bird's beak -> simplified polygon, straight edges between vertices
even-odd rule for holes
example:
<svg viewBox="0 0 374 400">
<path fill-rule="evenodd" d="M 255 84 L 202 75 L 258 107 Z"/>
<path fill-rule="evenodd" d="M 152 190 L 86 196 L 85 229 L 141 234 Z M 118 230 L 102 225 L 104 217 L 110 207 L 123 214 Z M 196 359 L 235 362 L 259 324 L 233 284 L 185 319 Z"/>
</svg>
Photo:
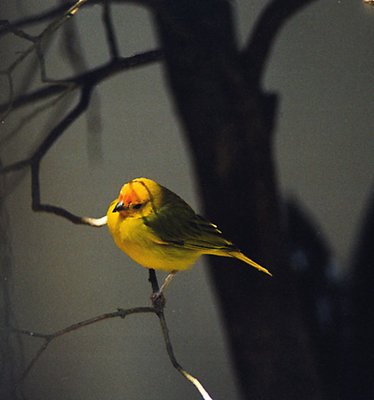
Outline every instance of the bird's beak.
<svg viewBox="0 0 374 400">
<path fill-rule="evenodd" d="M 113 209 L 112 213 L 113 211 L 113 213 L 123 211 L 121 210 L 125 210 L 125 207 L 123 201 L 119 201 Z"/>
</svg>

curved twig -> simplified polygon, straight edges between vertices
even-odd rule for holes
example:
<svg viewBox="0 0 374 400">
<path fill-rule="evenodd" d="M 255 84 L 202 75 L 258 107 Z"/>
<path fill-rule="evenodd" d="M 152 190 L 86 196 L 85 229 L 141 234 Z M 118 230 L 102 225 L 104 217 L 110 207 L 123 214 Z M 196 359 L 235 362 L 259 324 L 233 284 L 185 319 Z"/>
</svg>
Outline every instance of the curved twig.
<svg viewBox="0 0 374 400">
<path fill-rule="evenodd" d="M 129 57 L 116 59 L 105 65 L 71 79 L 65 81 L 70 81 L 76 85 L 76 87 L 81 87 L 81 98 L 78 104 L 62 122 L 56 126 L 38 148 L 33 156 L 24 160 L 19 161 L 13 164 L 0 168 L 0 173 L 6 173 L 23 168 L 30 164 L 30 160 L 36 157 L 40 153 L 45 153 L 45 149 L 50 148 L 50 140 L 54 141 L 53 137 L 56 136 L 56 130 L 58 136 L 77 118 L 76 114 L 80 115 L 83 111 L 87 108 L 92 87 L 96 85 L 106 78 L 125 69 L 136 67 L 162 59 L 162 51 L 158 50 L 152 50 Z M 52 85 L 16 99 L 14 98 L 13 109 L 27 104 L 59 93 L 65 90 L 67 85 L 57 84 Z M 6 103 L 0 106 L 0 112 L 8 107 Z"/>
<path fill-rule="evenodd" d="M 26 26 L 28 26 L 51 20 L 52 19 L 58 17 L 63 13 L 70 9 L 77 2 L 70 0 L 64 0 L 63 2 L 58 4 L 43 12 L 39 12 L 36 14 L 23 17 L 10 23 L 7 21 L 2 21 L 2 24 L 0 24 L 0 38 L 5 35 L 10 31 L 19 30 Z M 100 3 L 106 3 L 106 2 L 123 4 L 121 3 L 133 3 L 141 5 L 147 5 L 152 6 L 157 4 L 157 0 L 90 0 L 86 6 L 93 6 Z"/>
<path fill-rule="evenodd" d="M 114 312 L 106 313 L 90 318 L 68 326 L 52 333 L 44 333 L 21 329 L 12 329 L 12 332 L 45 340 L 26 367 L 18 381 L 18 385 L 25 379 L 41 356 L 46 350 L 52 341 L 64 335 L 96 323 L 113 318 L 124 318 L 132 314 L 149 313 L 156 314 L 159 320 L 168 356 L 174 368 L 187 380 L 194 385 L 204 400 L 213 400 L 198 379 L 192 375 L 181 366 L 175 357 L 164 313 L 165 301 L 155 301 L 152 306 L 148 306 L 125 309 L 118 309 Z M 154 270 L 150 270 L 149 276 L 149 280 L 152 286 L 153 295 L 157 292 L 159 287 L 156 274 Z"/>
<path fill-rule="evenodd" d="M 211 396 L 208 393 L 198 379 L 185 370 L 178 362 L 175 357 L 172 345 L 170 338 L 168 329 L 163 310 L 157 311 L 157 315 L 159 319 L 166 347 L 167 352 L 170 360 L 175 369 L 186 379 L 194 385 L 201 395 L 204 400 L 212 400 Z"/>
<path fill-rule="evenodd" d="M 96 227 L 100 227 L 106 224 L 106 216 L 98 219 L 90 217 L 80 217 L 75 215 L 61 207 L 41 203 L 40 186 L 40 164 L 42 159 L 49 149 L 62 134 L 88 107 L 93 86 L 89 85 L 82 88 L 81 96 L 79 101 L 72 111 L 54 128 L 39 146 L 35 153 L 29 160 L 31 167 L 32 202 L 32 209 L 36 211 L 52 213 L 62 217 L 76 224 L 82 224 Z"/>
<path fill-rule="evenodd" d="M 35 51 L 41 67 L 42 75 L 42 79 L 44 78 L 43 73 L 45 73 L 43 52 L 41 51 L 42 43 L 47 37 L 54 32 L 69 19 L 75 15 L 78 11 L 88 0 L 78 0 L 60 17 L 51 22 L 38 36 L 32 36 L 25 33 L 16 28 L 11 24 L 7 23 L 3 24 L 6 28 L 5 29 L 33 43 L 24 51 L 4 70 L 0 72 L 4 74 L 10 74 L 31 54 Z M 9 96 L 8 105 L 14 103 L 13 92 L 10 91 Z M 8 110 L 0 119 L 4 119 L 9 114 Z"/>
<path fill-rule="evenodd" d="M 51 342 L 59 337 L 77 330 L 84 327 L 109 319 L 118 317 L 123 318 L 131 314 L 144 313 L 155 313 L 155 309 L 152 307 L 135 307 L 137 308 L 123 309 L 119 309 L 115 312 L 107 313 L 73 324 L 55 332 L 48 334 L 27 330 L 12 329 L 13 332 L 25 335 L 32 337 L 44 339 L 44 343 L 38 350 L 25 369 L 18 381 L 19 383 L 24 380 L 40 357 L 48 347 Z"/>
<path fill-rule="evenodd" d="M 62 4 L 60 4 L 44 12 L 40 12 L 35 15 L 24 17 L 11 23 L 7 21 L 3 22 L 0 27 L 0 38 L 10 32 L 18 31 L 25 26 L 28 26 L 52 19 L 53 18 L 60 16 L 62 12 L 64 12 L 70 8 L 74 3 L 73 1 L 67 1 Z"/>
<path fill-rule="evenodd" d="M 157 316 L 158 316 L 163 335 L 164 340 L 167 352 L 170 360 L 174 368 L 186 379 L 195 386 L 204 400 L 213 400 L 198 379 L 185 370 L 178 362 L 175 356 L 170 337 L 169 332 L 164 313 L 164 307 L 166 301 L 163 293 L 160 293 L 160 290 L 155 270 L 149 268 L 149 279 L 148 279 L 151 284 L 152 290 L 152 294 L 151 299 Z"/>
<path fill-rule="evenodd" d="M 106 224 L 106 216 L 98 219 L 90 217 L 80 217 L 75 215 L 61 207 L 41 203 L 40 188 L 40 163 L 47 152 L 55 142 L 63 133 L 87 108 L 89 104 L 93 86 L 95 81 L 81 88 L 81 96 L 77 104 L 50 132 L 38 147 L 34 154 L 30 157 L 24 160 L 19 161 L 7 167 L 2 168 L 0 171 L 4 173 L 21 169 L 31 165 L 32 205 L 32 209 L 35 211 L 48 212 L 63 217 L 76 224 L 82 224 L 96 227 L 100 227 Z"/>
<path fill-rule="evenodd" d="M 108 63 L 102 66 L 93 69 L 76 76 L 64 79 L 64 82 L 70 82 L 77 87 L 82 87 L 85 83 L 94 81 L 98 83 L 112 76 L 125 70 L 143 66 L 155 62 L 160 61 L 163 57 L 163 52 L 158 49 L 151 50 L 128 57 L 121 57 L 112 60 Z M 58 94 L 66 90 L 66 84 L 57 83 L 43 87 L 32 92 L 15 98 L 12 103 L 12 109 L 16 109 L 39 100 Z M 0 112 L 4 112 L 9 107 L 8 102 L 6 103 L 0 104 Z"/>
<path fill-rule="evenodd" d="M 117 38 L 114 32 L 114 28 L 112 18 L 111 8 L 111 4 L 108 2 L 104 2 L 102 5 L 103 8 L 102 13 L 102 18 L 105 30 L 107 43 L 109 48 L 112 59 L 115 59 L 119 57 L 119 46 L 118 48 Z"/>
</svg>

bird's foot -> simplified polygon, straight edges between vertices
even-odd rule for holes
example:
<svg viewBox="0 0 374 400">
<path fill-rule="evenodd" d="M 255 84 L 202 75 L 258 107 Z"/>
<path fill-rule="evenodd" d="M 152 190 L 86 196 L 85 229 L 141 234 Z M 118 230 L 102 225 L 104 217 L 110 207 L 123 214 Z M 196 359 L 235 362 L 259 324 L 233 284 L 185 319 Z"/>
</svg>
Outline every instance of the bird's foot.
<svg viewBox="0 0 374 400">
<path fill-rule="evenodd" d="M 158 310 L 163 310 L 163 307 L 164 309 L 166 303 L 166 299 L 162 291 L 153 292 L 150 298 L 153 306 L 153 307 Z"/>
</svg>

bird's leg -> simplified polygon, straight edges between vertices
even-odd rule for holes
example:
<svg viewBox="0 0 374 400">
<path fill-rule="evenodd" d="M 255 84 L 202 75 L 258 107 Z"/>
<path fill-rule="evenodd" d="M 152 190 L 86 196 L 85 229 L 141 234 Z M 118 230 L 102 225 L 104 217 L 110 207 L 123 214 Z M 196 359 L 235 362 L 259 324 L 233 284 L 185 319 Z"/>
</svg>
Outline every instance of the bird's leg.
<svg viewBox="0 0 374 400">
<path fill-rule="evenodd" d="M 172 270 L 167 276 L 164 281 L 160 288 L 159 293 L 161 293 L 165 290 L 172 280 L 177 272 L 179 272 L 176 270 Z"/>
<path fill-rule="evenodd" d="M 152 303 L 155 307 L 162 308 L 165 306 L 166 299 L 165 298 L 163 292 L 167 287 L 170 283 L 174 276 L 178 271 L 176 270 L 172 270 L 167 276 L 164 281 L 159 290 L 155 290 L 156 286 L 155 287 L 152 283 L 153 291 L 151 298 Z M 153 279 L 153 277 L 150 269 L 150 281 L 152 276 Z M 155 274 L 155 272 L 152 273 Z"/>
</svg>

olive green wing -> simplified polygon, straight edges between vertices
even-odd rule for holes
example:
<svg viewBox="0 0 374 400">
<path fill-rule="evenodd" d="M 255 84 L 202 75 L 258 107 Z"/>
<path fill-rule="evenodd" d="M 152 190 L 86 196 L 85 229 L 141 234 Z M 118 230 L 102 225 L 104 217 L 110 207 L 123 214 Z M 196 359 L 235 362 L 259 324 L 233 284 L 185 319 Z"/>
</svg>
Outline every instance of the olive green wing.
<svg viewBox="0 0 374 400">
<path fill-rule="evenodd" d="M 186 249 L 197 250 L 222 250 L 230 252 L 238 250 L 232 243 L 224 238 L 221 231 L 216 226 L 194 212 L 191 207 L 176 195 L 173 192 L 174 197 L 163 206 L 154 214 L 144 220 L 145 224 L 151 229 L 157 239 L 158 244 L 165 244 Z"/>
</svg>

